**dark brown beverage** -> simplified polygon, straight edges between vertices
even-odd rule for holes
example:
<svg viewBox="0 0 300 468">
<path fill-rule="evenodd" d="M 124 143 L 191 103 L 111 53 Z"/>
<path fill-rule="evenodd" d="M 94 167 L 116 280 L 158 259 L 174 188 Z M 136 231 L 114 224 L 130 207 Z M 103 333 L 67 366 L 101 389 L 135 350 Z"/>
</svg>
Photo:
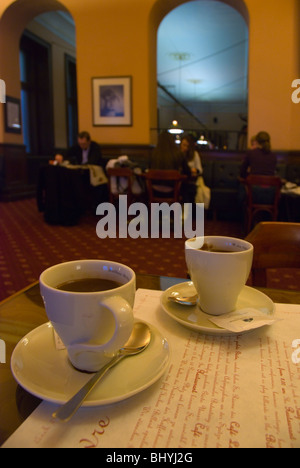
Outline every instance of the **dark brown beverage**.
<svg viewBox="0 0 300 468">
<path fill-rule="evenodd" d="M 208 252 L 228 253 L 232 253 L 237 251 L 234 250 L 229 250 L 221 249 L 216 247 L 211 244 L 204 243 L 202 247 L 198 250 L 210 251 Z"/>
<path fill-rule="evenodd" d="M 114 289 L 121 286 L 122 284 L 112 280 L 99 278 L 85 278 L 81 279 L 78 279 L 62 283 L 55 288 L 63 291 L 72 292 L 99 292 Z"/>
</svg>

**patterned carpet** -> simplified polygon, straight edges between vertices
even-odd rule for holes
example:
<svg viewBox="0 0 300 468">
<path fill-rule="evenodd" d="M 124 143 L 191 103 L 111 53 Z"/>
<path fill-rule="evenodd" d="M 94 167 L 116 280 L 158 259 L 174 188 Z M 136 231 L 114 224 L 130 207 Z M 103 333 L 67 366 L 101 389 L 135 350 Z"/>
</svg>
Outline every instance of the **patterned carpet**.
<svg viewBox="0 0 300 468">
<path fill-rule="evenodd" d="M 91 214 L 83 217 L 78 225 L 70 227 L 48 225 L 44 222 L 43 214 L 38 212 L 35 199 L 29 199 L 15 202 L 0 203 L 0 296 L 1 300 L 25 287 L 38 279 L 41 272 L 48 267 L 57 263 L 84 258 L 107 259 L 124 263 L 128 265 L 138 273 L 178 277 L 186 277 L 186 269 L 184 257 L 184 239 L 123 239 L 99 239 L 96 234 L 96 226 L 99 219 Z M 205 223 L 205 234 L 218 235 L 242 236 L 240 223 L 234 222 L 214 222 L 208 219 Z M 270 281 L 270 287 L 299 290 L 300 280 L 299 270 L 295 272 L 287 271 L 284 279 L 274 271 Z"/>
</svg>

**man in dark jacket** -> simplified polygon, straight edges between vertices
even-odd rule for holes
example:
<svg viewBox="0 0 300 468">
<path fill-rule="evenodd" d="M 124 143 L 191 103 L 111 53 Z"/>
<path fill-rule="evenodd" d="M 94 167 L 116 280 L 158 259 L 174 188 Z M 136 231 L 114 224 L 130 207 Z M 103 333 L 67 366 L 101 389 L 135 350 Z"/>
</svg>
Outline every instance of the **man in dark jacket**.
<svg viewBox="0 0 300 468">
<path fill-rule="evenodd" d="M 84 131 L 79 133 L 77 139 L 78 144 L 68 149 L 65 159 L 74 165 L 80 165 L 101 166 L 105 175 L 104 164 L 105 164 L 102 158 L 101 148 L 96 142 L 92 141 L 88 132 Z M 105 183 L 98 185 L 91 184 L 90 179 L 90 171 L 84 171 L 81 179 L 84 186 L 83 192 L 84 192 L 86 198 L 91 200 L 84 202 L 87 206 L 92 203 L 94 211 L 96 206 L 104 201 L 108 200 L 108 191 L 107 184 Z"/>
<path fill-rule="evenodd" d="M 78 134 L 78 144 L 68 150 L 67 159 L 73 164 L 81 165 L 82 164 L 86 164 L 103 166 L 102 155 L 100 146 L 96 142 L 92 141 L 88 132 L 84 131 Z"/>
</svg>

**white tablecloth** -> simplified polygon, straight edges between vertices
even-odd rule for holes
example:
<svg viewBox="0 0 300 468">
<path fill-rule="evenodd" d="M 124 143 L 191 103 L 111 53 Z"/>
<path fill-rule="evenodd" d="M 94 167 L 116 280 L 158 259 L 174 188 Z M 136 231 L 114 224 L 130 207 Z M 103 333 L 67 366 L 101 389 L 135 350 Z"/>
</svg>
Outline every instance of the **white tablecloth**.
<svg viewBox="0 0 300 468">
<path fill-rule="evenodd" d="M 300 305 L 276 304 L 276 317 L 283 320 L 244 335 L 227 337 L 203 335 L 180 325 L 164 313 L 160 306 L 161 291 L 139 290 L 136 295 L 135 316 L 155 325 L 168 340 L 171 350 L 170 365 L 163 377 L 151 387 L 134 397 L 113 405 L 95 408 L 84 407 L 80 409 L 70 422 L 62 423 L 52 419 L 51 415 L 55 407 L 52 403 L 43 402 L 6 442 L 2 447 L 86 447 L 109 448 L 153 448 L 236 447 L 277 447 L 300 448 Z"/>
</svg>

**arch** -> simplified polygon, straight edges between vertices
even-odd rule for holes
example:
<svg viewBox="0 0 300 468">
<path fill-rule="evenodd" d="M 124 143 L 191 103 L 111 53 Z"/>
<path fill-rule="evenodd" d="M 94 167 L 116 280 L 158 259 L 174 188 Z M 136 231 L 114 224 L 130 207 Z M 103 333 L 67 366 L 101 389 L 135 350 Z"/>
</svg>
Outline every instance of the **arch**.
<svg viewBox="0 0 300 468">
<path fill-rule="evenodd" d="M 164 17 L 174 9 L 182 4 L 187 3 L 192 0 L 157 0 L 151 10 L 149 17 L 149 74 L 150 72 L 149 81 L 150 102 L 153 103 L 150 109 L 150 120 L 152 129 L 156 128 L 157 114 L 156 104 L 157 102 L 157 66 L 156 62 L 157 52 L 157 32 L 160 24 Z M 230 6 L 239 12 L 244 19 L 248 27 L 249 25 L 249 12 L 244 0 L 210 0 L 213 1 L 219 1 Z M 151 139 L 153 142 L 153 135 Z"/>
<path fill-rule="evenodd" d="M 1 78 L 5 81 L 7 88 L 7 93 L 14 96 L 18 96 L 20 92 L 18 85 L 19 80 L 12 79 L 19 75 L 19 44 L 20 38 L 27 24 L 36 16 L 49 11 L 60 10 L 68 12 L 67 8 L 63 4 L 56 0 L 41 0 L 37 2 L 34 0 L 17 0 L 8 7 L 4 12 L 0 20 L 0 62 Z"/>
<path fill-rule="evenodd" d="M 152 8 L 150 15 L 150 20 L 151 26 L 153 26 L 157 29 L 164 16 L 166 16 L 170 11 L 179 6 L 192 0 L 157 0 Z M 244 1 L 245 0 L 211 0 L 214 1 L 219 1 L 228 5 L 235 9 L 241 14 L 245 21 L 248 26 L 249 24 L 249 16 L 248 9 Z"/>
<path fill-rule="evenodd" d="M 13 36 L 17 36 L 21 34 L 26 26 L 26 24 L 36 16 L 49 11 L 60 10 L 67 12 L 69 11 L 62 3 L 57 0 L 40 0 L 38 3 L 34 0 L 17 0 L 7 7 L 7 8 L 2 15 L 0 21 L 0 39 L 4 32 L 4 28 L 7 31 L 9 28 Z"/>
<path fill-rule="evenodd" d="M 6 94 L 13 97 L 19 98 L 21 93 L 20 86 L 20 74 L 19 55 L 20 39 L 27 24 L 37 16 L 43 13 L 58 10 L 70 13 L 68 9 L 58 0 L 26 0 L 17 0 L 8 6 L 0 18 L 0 70 L 1 74 L 0 78 L 5 82 L 6 88 Z M 23 135 L 16 135 L 6 134 L 4 130 L 4 125 L 1 121 L 4 117 L 0 112 L 0 142 L 13 141 L 14 143 L 23 144 Z"/>
</svg>

